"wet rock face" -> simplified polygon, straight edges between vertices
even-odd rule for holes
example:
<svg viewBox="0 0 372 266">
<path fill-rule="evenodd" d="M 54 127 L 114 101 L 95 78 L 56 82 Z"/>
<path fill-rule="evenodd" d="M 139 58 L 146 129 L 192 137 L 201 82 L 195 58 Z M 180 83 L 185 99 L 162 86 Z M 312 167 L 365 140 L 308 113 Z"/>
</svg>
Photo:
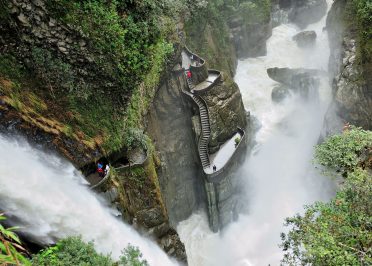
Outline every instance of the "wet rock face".
<svg viewBox="0 0 372 266">
<path fill-rule="evenodd" d="M 279 8 L 288 11 L 288 17 L 289 21 L 297 25 L 301 28 L 304 28 L 310 24 L 318 21 L 326 14 L 327 6 L 326 0 L 279 0 Z"/>
<path fill-rule="evenodd" d="M 293 9 L 289 14 L 289 20 L 296 24 L 301 28 L 305 28 L 308 24 L 314 23 L 320 20 L 326 13 L 327 9 L 327 5 L 326 0 L 295 0 L 297 1 L 292 1 L 292 5 Z"/>
<path fill-rule="evenodd" d="M 251 25 L 246 25 L 241 17 L 235 17 L 227 21 L 230 29 L 230 39 L 234 45 L 237 57 L 240 58 L 254 57 L 266 55 L 266 40 L 271 36 L 272 32 L 272 26 L 270 21 L 267 21 L 267 23 L 262 23 Z"/>
<path fill-rule="evenodd" d="M 278 85 L 273 88 L 271 96 L 272 100 L 272 101 L 276 102 L 280 102 L 284 100 L 289 94 L 290 96 L 290 92 L 288 88 L 288 87 L 282 85 Z"/>
<path fill-rule="evenodd" d="M 280 86 L 273 89 L 272 96 L 273 100 L 279 101 L 289 94 L 285 91 L 288 89 L 292 90 L 297 93 L 298 93 L 305 98 L 308 97 L 309 93 L 311 89 L 318 89 L 320 82 L 316 75 L 321 73 L 320 71 L 311 69 L 305 69 L 275 68 L 268 68 L 267 72 L 270 78 L 280 83 L 285 86 Z"/>
<path fill-rule="evenodd" d="M 50 51 L 58 58 L 71 66 L 71 72 L 80 83 L 84 84 L 88 82 L 90 87 L 95 90 L 102 91 L 106 91 L 105 88 L 109 88 L 111 92 L 113 88 L 122 89 L 122 85 L 110 75 L 105 74 L 97 62 L 100 60 L 95 53 L 88 37 L 80 30 L 76 29 L 69 25 L 55 19 L 48 9 L 46 0 L 36 0 L 32 1 L 26 0 L 10 0 L 5 2 L 10 14 L 8 23 L 0 24 L 0 52 L 5 51 L 10 51 L 27 65 L 33 66 L 34 62 L 35 48 Z M 55 93 L 62 93 L 66 92 L 66 88 L 58 88 Z M 124 100 L 126 95 L 120 95 Z M 4 8 L 1 3 L 0 8 Z"/>
<path fill-rule="evenodd" d="M 191 121 L 193 103 L 188 101 L 188 96 L 184 96 L 180 89 L 186 89 L 186 83 L 182 71 L 179 73 L 170 73 L 159 89 L 149 112 L 147 132 L 154 141 L 161 163 L 160 171 L 158 173 L 161 190 L 167 209 L 171 225 L 175 225 L 189 216 L 197 209 L 199 204 L 204 196 L 203 191 L 203 179 L 200 166 L 197 147 Z"/>
<path fill-rule="evenodd" d="M 361 65 L 356 62 L 356 40 L 345 37 L 343 43 L 344 52 L 342 56 L 342 63 L 340 73 L 333 79 L 333 90 L 335 93 L 334 99 L 338 108 L 337 112 L 341 118 L 351 123 L 367 129 L 372 129 L 372 93 L 368 90 L 368 86 L 363 77 L 363 69 Z"/>
<path fill-rule="evenodd" d="M 334 96 L 333 106 L 332 110 L 343 120 L 370 130 L 372 129 L 372 95 L 371 91 L 372 85 L 369 78 L 370 74 L 368 70 L 368 64 L 362 65 L 360 60 L 357 57 L 357 29 L 352 25 L 346 25 L 345 22 L 352 13 L 346 12 L 347 8 L 347 0 L 335 0 L 327 17 L 326 27 L 328 32 L 330 43 L 330 49 L 329 72 L 333 80 L 332 85 Z M 326 123 L 325 128 L 329 127 Z"/>
<path fill-rule="evenodd" d="M 317 35 L 315 31 L 303 31 L 293 36 L 293 40 L 296 42 L 298 47 L 304 48 L 313 46 L 315 44 Z"/>
<path fill-rule="evenodd" d="M 229 77 L 223 73 L 222 74 L 221 82 L 214 87 L 202 96 L 208 106 L 211 129 L 211 136 L 209 144 L 210 154 L 218 150 L 219 146 L 229 139 L 236 131 L 238 127 L 244 129 L 247 124 L 247 119 L 240 92 L 236 83 Z"/>
</svg>

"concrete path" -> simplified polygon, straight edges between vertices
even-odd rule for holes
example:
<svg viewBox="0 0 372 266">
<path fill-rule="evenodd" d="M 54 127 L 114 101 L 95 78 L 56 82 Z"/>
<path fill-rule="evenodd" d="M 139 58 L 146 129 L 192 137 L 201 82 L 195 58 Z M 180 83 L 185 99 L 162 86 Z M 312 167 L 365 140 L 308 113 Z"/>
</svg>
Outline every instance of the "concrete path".
<svg viewBox="0 0 372 266">
<path fill-rule="evenodd" d="M 204 81 L 196 85 L 193 90 L 196 91 L 204 90 L 205 89 L 211 85 L 218 77 L 218 74 L 213 73 L 209 73 L 208 78 Z"/>
<path fill-rule="evenodd" d="M 210 155 L 210 166 L 206 168 L 204 168 L 205 173 L 207 174 L 211 174 L 214 172 L 213 169 L 213 165 L 217 166 L 216 167 L 216 171 L 217 171 L 223 168 L 231 157 L 232 157 L 234 153 L 236 148 L 235 145 L 235 138 L 239 137 L 241 141 L 242 137 L 242 136 L 238 131 L 233 137 L 224 143 L 216 153 Z"/>
</svg>

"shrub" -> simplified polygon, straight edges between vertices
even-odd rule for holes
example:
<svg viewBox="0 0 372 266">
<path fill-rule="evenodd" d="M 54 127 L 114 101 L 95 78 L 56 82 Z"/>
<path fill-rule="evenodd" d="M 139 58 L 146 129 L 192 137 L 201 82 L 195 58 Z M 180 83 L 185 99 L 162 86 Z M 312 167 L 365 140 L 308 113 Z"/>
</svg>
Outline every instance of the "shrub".
<svg viewBox="0 0 372 266">
<path fill-rule="evenodd" d="M 60 90 L 66 90 L 63 92 L 69 92 L 73 89 L 74 81 L 74 75 L 71 68 L 69 64 L 65 63 L 60 59 L 56 58 L 47 50 L 40 48 L 34 47 L 32 50 L 33 67 L 35 72 L 49 89 L 53 98 L 55 95 L 55 89 Z"/>
<path fill-rule="evenodd" d="M 54 246 L 46 249 L 33 256 L 32 260 L 32 264 L 36 266 L 79 266 L 87 265 L 94 266 L 110 266 L 114 265 L 112 259 L 108 256 L 100 254 L 95 251 L 93 242 L 86 243 L 82 241 L 81 237 L 70 237 L 61 240 Z"/>
<path fill-rule="evenodd" d="M 324 166 L 333 170 L 340 171 L 344 173 L 350 171 L 351 171 L 357 167 L 360 161 L 360 156 L 363 149 L 367 148 L 372 146 L 372 132 L 368 131 L 358 128 L 352 126 L 349 130 L 345 130 L 342 134 L 329 137 L 325 142 L 316 147 L 315 154 L 315 158 L 317 162 Z"/>
<path fill-rule="evenodd" d="M 372 243 L 371 232 L 372 203 L 370 199 L 372 192 L 372 175 L 365 171 L 357 168 L 355 172 L 350 173 L 343 187 L 332 201 L 328 203 L 321 203 L 319 202 L 307 207 L 305 214 L 286 219 L 286 226 L 290 226 L 290 231 L 286 234 L 282 233 L 282 242 L 281 246 L 285 252 L 283 260 L 283 265 L 371 265 L 372 261 L 371 247 Z"/>
<path fill-rule="evenodd" d="M 122 255 L 120 258 L 120 265 L 127 266 L 147 266 L 149 265 L 146 260 L 142 259 L 142 255 L 139 249 L 138 248 L 131 245 L 127 245 L 129 246 L 122 251 Z"/>
<path fill-rule="evenodd" d="M 129 244 L 122 252 L 119 262 L 113 261 L 109 255 L 104 255 L 96 252 L 94 248 L 94 243 L 92 242 L 85 243 L 80 236 L 69 237 L 61 240 L 55 245 L 44 250 L 33 256 L 31 265 L 40 266 L 112 266 L 116 265 L 131 266 L 148 266 L 146 260 L 142 259 L 142 255 L 139 249 Z"/>
</svg>

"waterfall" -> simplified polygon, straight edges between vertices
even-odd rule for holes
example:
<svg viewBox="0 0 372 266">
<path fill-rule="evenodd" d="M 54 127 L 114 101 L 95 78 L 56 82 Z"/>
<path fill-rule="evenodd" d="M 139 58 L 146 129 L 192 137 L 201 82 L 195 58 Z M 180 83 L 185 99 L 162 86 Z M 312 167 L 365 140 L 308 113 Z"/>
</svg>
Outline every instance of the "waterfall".
<svg viewBox="0 0 372 266">
<path fill-rule="evenodd" d="M 327 71 L 329 50 L 327 33 L 322 30 L 325 25 L 325 16 L 320 22 L 308 26 L 307 30 L 315 30 L 318 36 L 314 48 L 299 49 L 291 37 L 300 31 L 294 24 L 283 24 L 273 29 L 273 34 L 267 42 L 267 56 L 247 59 L 239 62 L 235 78 L 240 88 L 245 106 L 260 122 L 261 126 L 256 135 L 256 144 L 242 167 L 242 176 L 245 195 L 242 201 L 250 213 L 241 214 L 236 222 L 232 223 L 220 233 L 212 233 L 208 228 L 206 215 L 198 212 L 179 224 L 177 229 L 183 242 L 185 243 L 189 266 L 205 266 L 244 265 L 254 266 L 279 265 L 283 253 L 278 246 L 280 242 L 280 233 L 286 230 L 283 225 L 285 218 L 303 212 L 303 206 L 318 200 L 328 200 L 332 193 L 332 182 L 317 171 L 312 164 L 313 152 L 321 131 L 324 116 L 331 97 L 331 90 L 327 77 L 322 77 L 319 91 L 312 91 L 307 100 L 294 93 L 282 103 L 276 104 L 271 101 L 271 91 L 277 83 L 268 77 L 266 69 L 272 67 L 311 68 Z M 328 9 L 333 1 L 328 0 Z"/>
<path fill-rule="evenodd" d="M 25 140 L 10 140 L 0 135 L 0 208 L 13 223 L 21 227 L 20 231 L 41 244 L 50 244 L 61 238 L 73 235 L 81 235 L 84 241 L 94 240 L 97 250 L 106 254 L 111 253 L 114 259 L 118 259 L 123 249 L 130 243 L 139 247 L 145 258 L 151 265 L 175 265 L 155 243 L 142 237 L 130 227 L 110 214 L 110 209 L 101 202 L 97 197 L 84 183 L 83 179 L 70 163 L 56 156 L 33 148 Z"/>
</svg>

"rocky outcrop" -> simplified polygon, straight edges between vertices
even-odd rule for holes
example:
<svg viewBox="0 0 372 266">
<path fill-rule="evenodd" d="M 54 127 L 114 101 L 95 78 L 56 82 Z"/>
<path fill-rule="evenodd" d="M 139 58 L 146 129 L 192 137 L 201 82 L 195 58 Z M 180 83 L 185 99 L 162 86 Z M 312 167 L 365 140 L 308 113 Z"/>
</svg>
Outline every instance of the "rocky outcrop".
<svg viewBox="0 0 372 266">
<path fill-rule="evenodd" d="M 74 78 L 77 83 L 85 84 L 89 81 L 90 88 L 96 90 L 105 90 L 102 88 L 111 88 L 120 85 L 110 76 L 105 74 L 96 62 L 99 60 L 90 45 L 89 38 L 80 31 L 67 24 L 55 19 L 48 9 L 45 1 L 13 1 L 7 1 L 7 6 L 0 8 L 7 8 L 10 15 L 10 23 L 0 25 L 0 52 L 12 51 L 18 58 L 23 58 L 24 62 L 32 67 L 37 56 L 42 57 L 47 57 L 44 51 L 53 51 L 57 58 L 63 58 L 63 62 L 70 64 L 69 76 L 64 78 Z M 57 85 L 54 93 L 65 93 L 67 89 Z M 41 50 L 41 54 L 36 52 Z M 15 33 L 10 35 L 9 32 Z"/>
<path fill-rule="evenodd" d="M 281 1 L 282 5 L 286 6 L 290 6 L 291 10 L 288 17 L 290 21 L 297 25 L 301 28 L 305 28 L 308 24 L 314 23 L 320 20 L 326 13 L 327 9 L 327 5 L 326 0 L 292 0 L 290 4 L 288 2 L 290 1 Z"/>
<path fill-rule="evenodd" d="M 187 84 L 183 77 L 183 72 L 180 65 L 176 66 L 173 72 L 169 74 L 160 87 L 154 100 L 152 107 L 149 112 L 147 132 L 155 142 L 156 149 L 159 151 L 159 156 L 161 163 L 159 170 L 159 181 L 169 216 L 171 224 L 174 225 L 190 216 L 199 206 L 205 200 L 201 167 L 198 157 L 198 150 L 194 140 L 194 134 L 192 130 L 191 118 L 193 109 L 191 103 L 184 99 L 182 92 L 182 88 L 186 89 Z"/>
<path fill-rule="evenodd" d="M 222 77 L 218 84 L 217 84 L 202 97 L 207 102 L 210 117 L 211 135 L 209 146 L 210 153 L 213 153 L 218 150 L 220 145 L 227 141 L 236 131 L 237 128 L 246 128 L 247 124 L 247 120 L 246 115 L 242 101 L 242 98 L 237 84 L 226 74 L 222 73 Z"/>
<path fill-rule="evenodd" d="M 254 57 L 266 55 L 266 40 L 271 36 L 272 32 L 272 27 L 270 19 L 265 23 L 247 24 L 243 18 L 237 15 L 228 21 L 228 25 L 230 29 L 230 37 L 234 45 L 237 57 L 240 58 Z"/>
<path fill-rule="evenodd" d="M 90 147 L 77 139 L 68 136 L 61 131 L 58 127 L 58 122 L 51 119 L 44 119 L 35 117 L 35 114 L 29 114 L 26 112 L 20 112 L 8 103 L 9 98 L 3 95 L 1 91 L 8 89 L 10 81 L 0 79 L 0 132 L 3 134 L 8 134 L 12 135 L 19 134 L 27 138 L 28 141 L 36 145 L 41 146 L 58 153 L 62 155 L 73 163 L 77 167 L 79 168 L 84 166 L 103 157 L 102 151 L 96 147 Z"/>
<path fill-rule="evenodd" d="M 273 0 L 273 15 L 275 26 L 280 22 L 286 22 L 287 20 L 297 25 L 301 28 L 306 28 L 309 24 L 314 23 L 318 21 L 326 14 L 327 8 L 327 4 L 326 0 Z"/>
<path fill-rule="evenodd" d="M 289 91 L 288 87 L 287 87 L 283 85 L 278 85 L 274 87 L 271 94 L 272 101 L 276 102 L 280 102 L 284 100 L 286 97 L 290 95 L 290 91 Z"/>
<path fill-rule="evenodd" d="M 297 43 L 298 47 L 304 48 L 313 46 L 315 44 L 317 35 L 315 31 L 303 31 L 293 36 L 293 40 Z"/>
<path fill-rule="evenodd" d="M 286 88 L 292 90 L 297 93 L 306 98 L 309 94 L 310 90 L 318 88 L 320 83 L 319 78 L 318 80 L 317 75 L 322 73 L 320 71 L 311 69 L 301 69 L 279 68 L 268 68 L 267 72 L 270 78 L 284 85 L 284 86 L 274 88 L 272 94 L 272 98 L 276 100 L 280 100 L 283 96 L 289 93 L 285 92 Z"/>
<path fill-rule="evenodd" d="M 338 0 L 334 2 L 327 18 L 327 30 L 329 35 L 331 51 L 329 65 L 329 71 L 333 78 L 332 85 L 334 97 L 334 101 L 331 108 L 342 120 L 347 121 L 355 125 L 360 126 L 366 129 L 372 129 L 372 96 L 371 91 L 372 85 L 369 78 L 370 74 L 368 71 L 370 63 L 363 64 L 359 57 L 364 55 L 358 55 L 357 51 L 359 44 L 357 40 L 358 29 L 355 24 L 347 21 L 355 21 L 350 3 L 344 0 Z"/>
</svg>

